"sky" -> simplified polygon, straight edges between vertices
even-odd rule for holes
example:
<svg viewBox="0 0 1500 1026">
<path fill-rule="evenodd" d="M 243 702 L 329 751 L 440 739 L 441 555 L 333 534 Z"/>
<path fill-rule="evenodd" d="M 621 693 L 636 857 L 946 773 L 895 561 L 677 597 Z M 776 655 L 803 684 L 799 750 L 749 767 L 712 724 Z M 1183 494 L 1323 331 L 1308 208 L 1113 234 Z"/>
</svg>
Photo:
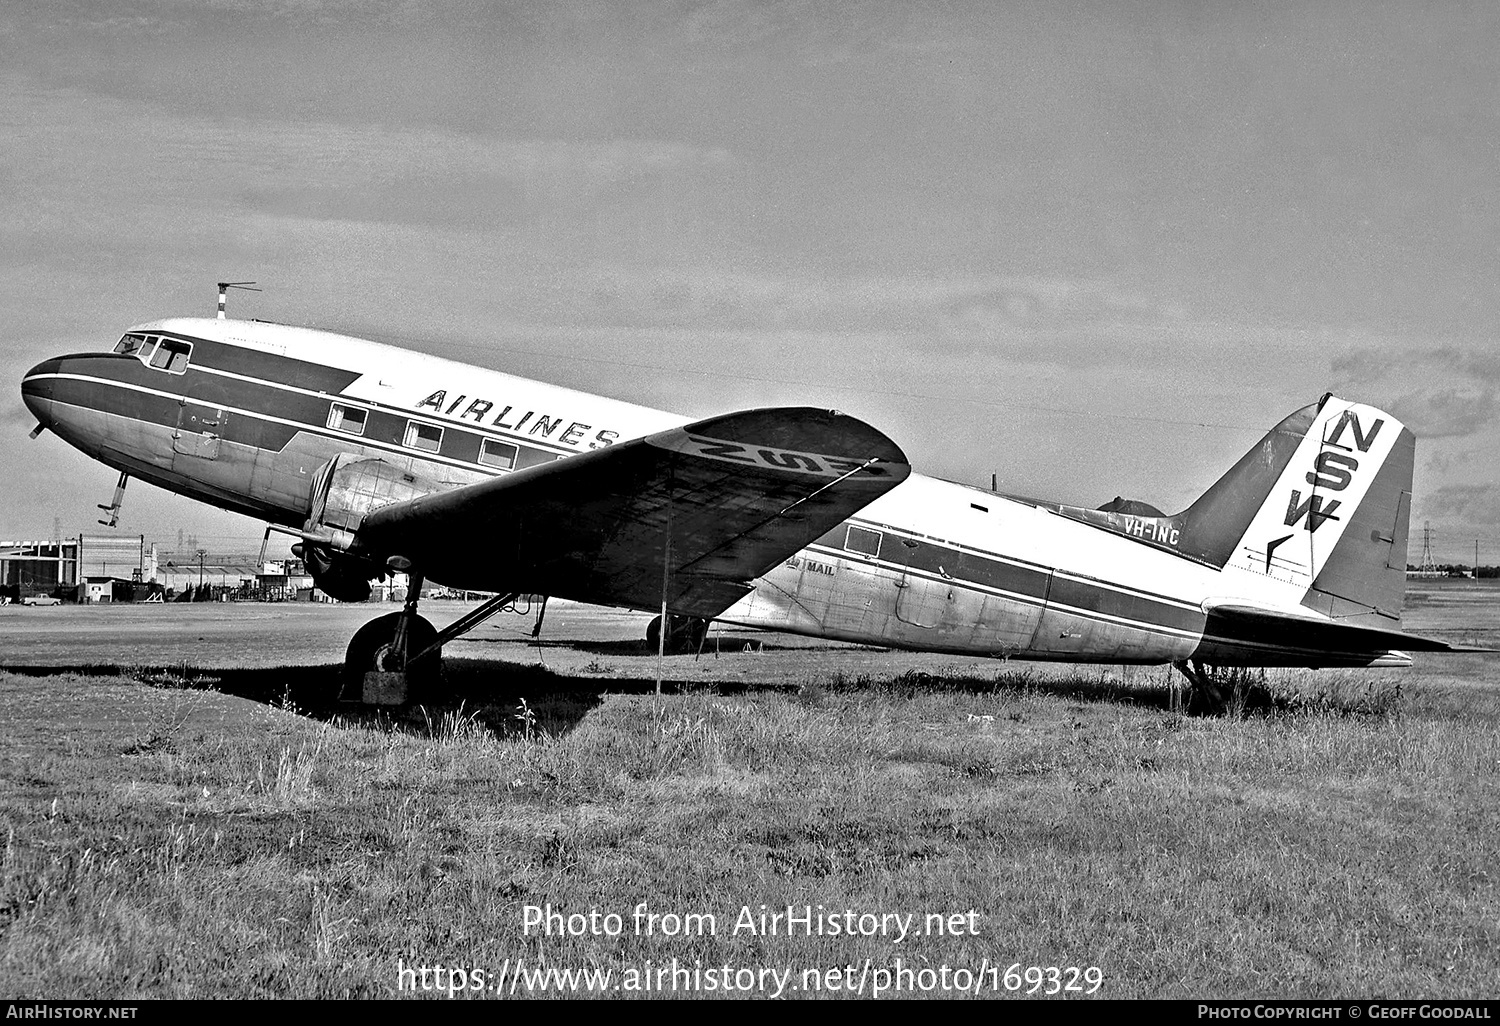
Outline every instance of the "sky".
<svg viewBox="0 0 1500 1026">
<path fill-rule="evenodd" d="M 0 6 L 0 366 L 0 538 L 91 531 L 116 475 L 48 434 L 32 442 L 18 379 L 44 357 L 108 347 L 129 325 L 165 316 L 212 315 L 216 280 L 257 280 L 263 293 L 231 293 L 230 314 L 338 330 L 695 417 L 774 403 L 834 407 L 881 427 L 925 474 L 1091 506 L 1123 494 L 1174 512 L 1189 504 L 1281 417 L 1331 391 L 1390 410 L 1418 434 L 1411 557 L 1420 558 L 1426 521 L 1438 561 L 1500 563 L 1500 14 L 1493 4 L 1101 2 L 976 3 L 504 2 L 396 0 L 55 0 Z M 118 529 L 174 547 L 180 529 L 212 551 L 254 551 L 262 525 L 132 482 Z"/>
</svg>

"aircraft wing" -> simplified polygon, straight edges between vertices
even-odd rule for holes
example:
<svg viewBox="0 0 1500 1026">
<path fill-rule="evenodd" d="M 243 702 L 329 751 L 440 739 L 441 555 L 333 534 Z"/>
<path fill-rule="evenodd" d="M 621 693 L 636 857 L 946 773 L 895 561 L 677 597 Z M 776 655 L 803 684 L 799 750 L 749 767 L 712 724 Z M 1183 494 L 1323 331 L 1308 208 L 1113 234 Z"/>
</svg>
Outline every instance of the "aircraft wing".
<svg viewBox="0 0 1500 1026">
<path fill-rule="evenodd" d="M 476 484 L 394 503 L 368 513 L 355 533 L 361 545 L 380 556 L 399 555 L 412 560 L 431 579 L 457 588 L 538 593 L 596 603 L 648 609 L 661 605 L 665 563 L 667 603 L 672 612 L 711 618 L 751 591 L 750 582 L 904 480 L 911 470 L 902 451 L 882 433 L 853 417 L 811 408 L 771 408 L 716 417 Z"/>
</svg>

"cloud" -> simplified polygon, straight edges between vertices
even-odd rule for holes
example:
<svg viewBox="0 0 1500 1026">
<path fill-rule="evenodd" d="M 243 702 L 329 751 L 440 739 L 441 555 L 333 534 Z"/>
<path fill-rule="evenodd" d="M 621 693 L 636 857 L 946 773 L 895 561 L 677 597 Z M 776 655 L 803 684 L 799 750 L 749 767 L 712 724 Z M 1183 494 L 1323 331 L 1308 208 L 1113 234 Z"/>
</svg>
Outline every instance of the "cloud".
<svg viewBox="0 0 1500 1026">
<path fill-rule="evenodd" d="M 27 117 L 0 122 L 0 142 L 9 157 L 10 178 L 29 194 L 75 196 L 77 190 L 127 191 L 136 196 L 193 196 L 212 186 L 218 199 L 237 186 L 247 193 L 383 189 L 399 185 L 414 194 L 502 181 L 550 197 L 585 198 L 609 189 L 721 173 L 738 163 L 730 150 L 656 138 L 588 140 L 519 137 L 513 134 L 250 117 L 211 117 L 179 113 L 150 102 L 97 95 L 84 90 L 42 88 L 14 75 L 0 78 L 0 88 L 16 96 Z"/>
<path fill-rule="evenodd" d="M 1377 347 L 1366 346 L 1340 355 L 1332 363 L 1333 369 L 1353 381 L 1375 381 L 1396 374 L 1403 375 L 1445 373 L 1473 379 L 1482 384 L 1500 387 L 1500 353 L 1451 345 L 1421 349 L 1404 340 L 1392 338 L 1384 341 Z"/>
<path fill-rule="evenodd" d="M 269 277 L 312 251 L 321 269 L 343 266 L 343 278 L 398 271 L 403 279 L 440 272 L 443 280 L 503 280 L 507 287 L 527 288 L 587 253 L 634 245 L 649 261 L 653 250 L 690 253 L 698 227 L 677 203 L 724 194 L 724 179 L 740 173 L 734 152 L 656 137 L 593 140 L 526 138 L 495 132 L 187 115 L 144 101 L 112 98 L 83 90 L 42 88 L 0 70 L 0 92 L 13 87 L 26 118 L 0 119 L 0 185 L 11 204 L 0 224 L 0 272 L 12 286 L 16 276 L 40 268 L 54 284 L 67 274 L 134 268 L 162 281 L 220 277 Z"/>
<path fill-rule="evenodd" d="M 514 224 L 545 213 L 582 210 L 613 194 L 683 192 L 698 178 L 710 181 L 734 164 L 734 157 L 725 149 L 701 149 L 669 141 L 629 140 L 589 143 L 473 137 L 434 133 L 399 133 L 372 138 L 350 138 L 349 130 L 272 137 L 267 141 L 282 170 L 278 173 L 245 171 L 235 177 L 245 184 L 237 196 L 242 204 L 257 210 L 323 220 L 480 227 L 499 222 Z M 328 135 L 344 136 L 336 152 L 328 153 Z M 331 168 L 350 169 L 356 173 L 330 172 Z"/>
<path fill-rule="evenodd" d="M 1464 437 L 1485 431 L 1500 425 L 1500 354 L 1453 345 L 1420 349 L 1395 338 L 1377 347 L 1364 346 L 1345 353 L 1332 361 L 1332 369 L 1341 386 L 1383 404 L 1423 438 Z"/>
<path fill-rule="evenodd" d="M 1421 501 L 1421 515 L 1436 519 L 1440 518 L 1472 525 L 1500 525 L 1500 481 L 1486 483 L 1450 485 L 1442 486 Z"/>
<path fill-rule="evenodd" d="M 725 325 L 752 324 L 830 329 L 875 328 L 886 330 L 920 330 L 933 336 L 929 341 L 960 348 L 1012 342 L 1016 330 L 1059 331 L 1088 327 L 1167 326 L 1184 323 L 1188 315 L 1182 305 L 1104 282 L 1056 280 L 1006 276 L 972 277 L 898 277 L 802 273 L 789 267 L 783 274 L 720 268 L 656 266 L 647 268 L 617 264 L 594 267 L 588 287 L 596 313 L 646 323 L 676 324 L 703 320 Z"/>
<path fill-rule="evenodd" d="M 1101 324 L 1115 326 L 1179 323 L 1187 319 L 1187 311 L 1181 304 L 1120 288 L 1104 282 L 1025 279 L 1012 279 L 961 291 L 944 302 L 939 313 L 944 332 L 954 337 L 1002 338 L 1019 328 L 1059 328 Z"/>
<path fill-rule="evenodd" d="M 985 50 L 985 41 L 974 31 L 982 27 L 982 18 L 951 9 L 929 10 L 919 5 L 880 6 L 867 4 L 821 5 L 802 0 L 779 0 L 751 3 L 719 0 L 699 5 L 668 30 L 696 49 L 741 51 L 758 47 L 775 47 L 791 55 L 797 62 L 810 66 L 841 65 L 859 61 L 885 61 L 907 54 L 946 54 Z"/>
<path fill-rule="evenodd" d="M 1494 425 L 1500 412 L 1500 399 L 1493 390 L 1481 392 L 1456 388 L 1410 392 L 1390 402 L 1390 411 L 1409 425 L 1421 437 L 1431 439 L 1447 437 L 1464 437 L 1486 430 Z"/>
<path fill-rule="evenodd" d="M 1494 451 L 1486 446 L 1460 450 L 1453 450 L 1453 443 L 1447 443 L 1448 451 L 1439 451 L 1431 453 L 1424 462 L 1425 469 L 1439 475 L 1450 478 L 1455 474 L 1461 475 L 1471 478 L 1478 475 L 1474 474 L 1474 469 L 1485 470 L 1494 465 Z"/>
<path fill-rule="evenodd" d="M 53 0 L 44 15 L 50 23 L 65 25 L 70 31 L 87 30 L 116 33 L 159 31 L 186 23 L 244 17 L 260 21 L 342 25 L 353 23 L 361 25 L 384 24 L 402 28 L 433 21 L 442 13 L 433 6 L 462 7 L 454 1 L 444 5 L 427 5 L 415 0 L 147 0 L 130 5 L 126 10 L 111 10 L 109 6 L 77 0 Z"/>
<path fill-rule="evenodd" d="M 531 139 L 430 130 L 406 130 L 325 123 L 292 125 L 251 120 L 230 124 L 196 120 L 178 124 L 168 140 L 168 153 L 190 162 L 205 161 L 234 169 L 234 178 L 246 183 L 263 183 L 271 191 L 387 191 L 408 193 L 407 200 L 434 191 L 480 189 L 501 183 L 522 188 L 543 199 L 579 201 L 614 188 L 721 171 L 735 163 L 732 154 L 724 148 L 701 148 L 669 140 L 637 139 L 594 141 Z"/>
</svg>

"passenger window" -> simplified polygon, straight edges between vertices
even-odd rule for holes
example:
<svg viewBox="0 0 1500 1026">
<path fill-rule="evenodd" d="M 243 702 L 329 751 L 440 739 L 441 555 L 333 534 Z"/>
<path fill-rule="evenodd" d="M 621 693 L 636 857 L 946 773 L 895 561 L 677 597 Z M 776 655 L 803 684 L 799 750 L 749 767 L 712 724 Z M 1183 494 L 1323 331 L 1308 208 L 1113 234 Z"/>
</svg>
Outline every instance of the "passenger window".
<svg viewBox="0 0 1500 1026">
<path fill-rule="evenodd" d="M 365 430 L 368 412 L 361 408 L 332 404 L 327 423 L 328 428 L 342 431 L 356 435 L 362 435 Z"/>
<path fill-rule="evenodd" d="M 185 372 L 191 352 L 191 344 L 173 339 L 162 338 L 149 362 L 152 368 L 180 374 Z"/>
<path fill-rule="evenodd" d="M 871 557 L 878 557 L 882 538 L 882 532 L 850 525 L 846 537 L 844 549 Z"/>
<path fill-rule="evenodd" d="M 440 450 L 443 433 L 443 428 L 414 421 L 409 421 L 406 430 L 404 438 L 404 445 L 429 452 L 436 452 Z"/>
<path fill-rule="evenodd" d="M 139 358 L 144 362 L 149 362 L 159 341 L 158 337 L 152 336 L 147 339 L 139 354 Z"/>
<path fill-rule="evenodd" d="M 482 441 L 479 457 L 480 464 L 491 467 L 509 470 L 514 468 L 518 451 L 517 446 L 489 439 Z"/>
</svg>

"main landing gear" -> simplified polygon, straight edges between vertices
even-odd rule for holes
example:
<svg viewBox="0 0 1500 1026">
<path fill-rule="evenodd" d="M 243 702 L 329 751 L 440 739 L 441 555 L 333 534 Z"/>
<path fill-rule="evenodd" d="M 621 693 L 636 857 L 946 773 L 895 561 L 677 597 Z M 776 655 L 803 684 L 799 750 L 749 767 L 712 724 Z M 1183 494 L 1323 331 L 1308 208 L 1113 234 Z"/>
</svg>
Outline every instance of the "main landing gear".
<svg viewBox="0 0 1500 1026">
<path fill-rule="evenodd" d="M 703 618 L 681 615 L 668 615 L 667 654 L 696 654 L 701 650 L 712 621 Z M 649 623 L 646 633 L 647 650 L 654 652 L 660 648 L 662 617 L 657 615 Z"/>
<path fill-rule="evenodd" d="M 440 679 L 442 646 L 480 625 L 485 620 L 516 600 L 518 594 L 510 593 L 495 596 L 440 631 L 417 613 L 423 579 L 419 573 L 411 572 L 407 599 L 401 612 L 378 617 L 359 629 L 349 644 L 343 669 L 339 699 L 373 705 L 401 705 L 431 691 Z"/>
<path fill-rule="evenodd" d="M 1239 666 L 1211 666 L 1198 661 L 1181 660 L 1172 664 L 1186 680 L 1188 685 L 1179 705 L 1176 695 L 1173 696 L 1174 711 L 1198 715 L 1220 715 L 1242 712 L 1247 702 L 1255 699 L 1252 690 L 1258 686 L 1250 668 Z"/>
</svg>

